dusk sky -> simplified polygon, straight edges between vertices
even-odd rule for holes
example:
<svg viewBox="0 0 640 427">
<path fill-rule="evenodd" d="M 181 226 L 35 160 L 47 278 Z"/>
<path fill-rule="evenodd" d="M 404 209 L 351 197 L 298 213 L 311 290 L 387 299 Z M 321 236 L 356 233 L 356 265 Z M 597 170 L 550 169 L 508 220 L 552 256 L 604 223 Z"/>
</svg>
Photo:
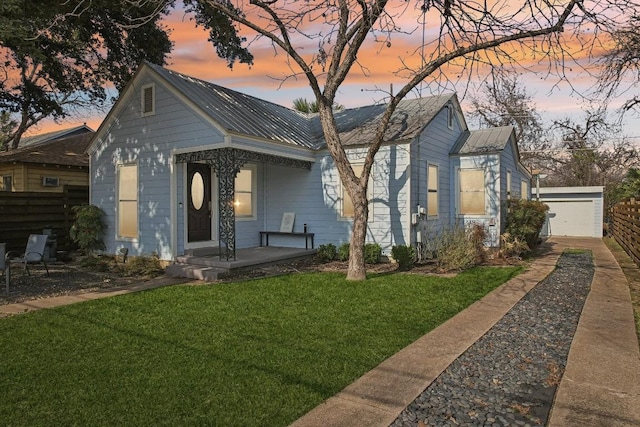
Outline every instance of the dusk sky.
<svg viewBox="0 0 640 427">
<path fill-rule="evenodd" d="M 167 68 L 279 104 L 290 107 L 295 98 L 313 99 L 313 95 L 304 76 L 290 78 L 292 73 L 286 64 L 286 57 L 262 40 L 252 43 L 250 49 L 254 57 L 254 65 L 250 67 L 237 63 L 232 70 L 228 68 L 225 61 L 218 58 L 213 47 L 207 40 L 207 34 L 204 30 L 196 28 L 193 22 L 181 12 L 175 12 L 165 21 L 170 30 L 175 46 L 168 60 Z M 358 60 L 366 69 L 366 76 L 358 67 L 354 69 L 339 91 L 335 101 L 348 108 L 362 106 L 381 102 L 392 84 L 396 92 L 404 82 L 393 73 L 401 66 L 400 57 L 410 61 L 419 61 L 420 55 L 415 50 L 422 37 L 422 28 L 414 17 L 409 17 L 403 28 L 408 34 L 393 39 L 389 48 L 371 42 L 361 51 Z M 533 95 L 539 112 L 545 122 L 568 116 L 578 118 L 585 103 L 579 96 L 572 96 L 572 87 L 551 74 L 547 76 L 545 62 L 527 58 L 524 62 L 531 71 L 523 72 L 521 78 L 527 91 Z M 464 109 L 468 106 L 466 99 L 476 88 L 467 85 L 468 79 L 463 77 L 462 81 L 450 83 L 444 88 L 433 83 L 424 84 L 421 91 L 424 96 L 445 91 L 456 91 Z M 58 125 L 50 121 L 42 124 L 29 133 L 36 134 L 86 123 L 96 131 L 106 114 L 73 118 Z M 578 66 L 570 73 L 573 88 L 585 94 L 594 83 L 594 79 L 578 72 Z M 632 137 L 634 142 L 640 142 L 640 119 L 630 116 L 626 120 L 625 135 Z M 627 93 L 624 98 L 615 101 L 611 107 L 617 107 L 632 95 Z M 480 70 L 472 80 L 476 83 L 488 71 Z M 309 53 L 317 51 L 317 43 L 304 46 Z M 455 69 L 447 69 L 447 76 L 451 79 L 457 78 Z M 469 120 L 470 128 L 477 128 L 477 124 Z M 419 96 L 417 89 L 409 97 Z M 428 41 L 428 27 L 425 27 Z"/>
</svg>

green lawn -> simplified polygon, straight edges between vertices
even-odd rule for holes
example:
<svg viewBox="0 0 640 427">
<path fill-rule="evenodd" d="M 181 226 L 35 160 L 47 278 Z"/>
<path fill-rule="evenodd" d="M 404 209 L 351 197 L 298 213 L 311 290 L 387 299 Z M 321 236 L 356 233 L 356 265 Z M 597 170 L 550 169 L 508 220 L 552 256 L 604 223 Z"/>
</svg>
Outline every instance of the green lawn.
<svg viewBox="0 0 640 427">
<path fill-rule="evenodd" d="M 0 319 L 0 418 L 2 425 L 52 426 L 71 425 L 93 426 L 104 425 L 241 425 L 270 426 L 287 425 L 402 348 L 518 273 L 519 268 L 476 268 L 449 279 L 407 274 L 374 275 L 364 283 L 346 282 L 341 274 L 309 273 L 218 285 L 169 287 Z"/>
</svg>

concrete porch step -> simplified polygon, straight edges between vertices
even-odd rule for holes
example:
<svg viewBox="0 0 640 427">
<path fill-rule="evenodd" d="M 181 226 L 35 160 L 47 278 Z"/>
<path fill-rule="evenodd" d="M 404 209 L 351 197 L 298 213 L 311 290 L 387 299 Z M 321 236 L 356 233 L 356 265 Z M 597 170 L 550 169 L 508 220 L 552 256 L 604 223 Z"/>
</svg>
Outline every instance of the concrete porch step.
<svg viewBox="0 0 640 427">
<path fill-rule="evenodd" d="M 166 267 L 165 272 L 168 275 L 172 277 L 182 277 L 206 281 L 214 281 L 229 275 L 229 270 L 221 268 L 200 265 L 196 265 L 180 263 L 176 263 Z"/>
<path fill-rule="evenodd" d="M 291 262 L 310 257 L 316 253 L 316 249 L 290 248 L 268 246 L 270 247 L 257 247 L 237 249 L 235 259 L 228 260 L 218 255 L 206 255 L 199 250 L 195 253 L 190 251 L 175 258 L 175 263 L 166 268 L 166 274 L 175 277 L 182 277 L 208 281 L 214 281 L 221 278 L 246 271 L 264 268 L 271 265 Z"/>
</svg>

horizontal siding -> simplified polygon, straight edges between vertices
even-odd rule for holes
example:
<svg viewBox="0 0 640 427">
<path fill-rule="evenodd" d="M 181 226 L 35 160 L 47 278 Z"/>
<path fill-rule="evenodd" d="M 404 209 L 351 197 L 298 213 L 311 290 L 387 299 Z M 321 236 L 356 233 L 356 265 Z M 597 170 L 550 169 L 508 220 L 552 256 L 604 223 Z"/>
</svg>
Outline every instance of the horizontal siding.
<svg viewBox="0 0 640 427">
<path fill-rule="evenodd" d="M 24 163 L 18 164 L 4 165 L 0 166 L 0 177 L 5 176 L 12 176 L 13 191 L 58 192 L 63 192 L 64 185 L 81 186 L 89 186 L 89 175 L 88 170 L 76 167 L 56 166 L 43 166 Z M 42 177 L 53 177 L 59 179 L 59 186 L 42 186 Z M 0 186 L 3 184 L 0 179 Z"/>
<path fill-rule="evenodd" d="M 296 214 L 294 231 L 302 231 L 306 222 L 309 232 L 315 233 L 316 245 L 331 243 L 338 245 L 349 241 L 352 225 L 351 220 L 340 217 L 342 192 L 337 168 L 327 152 L 318 153 L 318 159 L 314 164 L 311 171 L 268 165 L 265 180 L 266 185 L 265 200 L 265 230 L 279 230 L 283 212 L 292 212 Z M 389 252 L 392 245 L 405 242 L 407 238 L 402 219 L 406 214 L 408 193 L 407 177 L 408 173 L 408 152 L 398 146 L 385 146 L 378 152 L 372 175 L 372 197 L 370 205 L 370 219 L 368 224 L 367 241 L 380 244 L 385 252 Z M 270 240 L 270 244 L 283 244 L 300 247 L 304 247 L 304 240 L 273 236 Z M 350 161 L 356 162 L 364 156 L 364 150 L 349 150 Z"/>
<path fill-rule="evenodd" d="M 452 204 L 454 189 L 454 175 L 450 172 L 456 166 L 456 160 L 451 158 L 450 152 L 463 131 L 463 125 L 457 121 L 457 115 L 452 130 L 448 126 L 448 111 L 443 108 L 421 134 L 418 140 L 412 144 L 412 175 L 411 179 L 412 193 L 411 213 L 419 213 L 417 209 L 418 205 L 427 209 L 427 182 L 428 164 L 438 165 L 438 217 L 430 217 L 420 213 L 418 224 L 412 227 L 411 243 L 415 243 L 418 236 L 416 232 L 420 231 L 421 244 L 428 246 L 430 242 L 441 229 L 450 226 L 455 220 L 454 204 Z"/>
<path fill-rule="evenodd" d="M 125 104 L 119 116 L 114 118 L 92 157 L 92 202 L 106 211 L 107 235 L 105 241 L 107 252 L 114 253 L 122 247 L 127 247 L 132 255 L 149 255 L 155 252 L 163 259 L 171 259 L 172 254 L 171 245 L 170 164 L 173 149 L 216 144 L 223 142 L 223 135 L 191 111 L 171 93 L 156 83 L 156 115 L 141 117 L 139 88 L 149 81 L 142 81 L 134 89 L 134 94 L 122 100 Z M 138 164 L 139 191 L 138 195 L 139 225 L 139 240 L 120 240 L 116 238 L 116 201 L 115 176 L 117 163 L 133 161 Z M 184 222 L 178 228 L 180 237 L 184 238 Z M 177 218 L 184 214 L 178 207 Z"/>
</svg>

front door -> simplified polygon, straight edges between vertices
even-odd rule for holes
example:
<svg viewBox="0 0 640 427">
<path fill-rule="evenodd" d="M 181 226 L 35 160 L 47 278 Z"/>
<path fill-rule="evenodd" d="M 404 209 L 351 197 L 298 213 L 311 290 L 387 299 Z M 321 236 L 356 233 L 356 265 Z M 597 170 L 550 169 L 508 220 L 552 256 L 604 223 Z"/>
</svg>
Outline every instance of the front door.
<svg viewBox="0 0 640 427">
<path fill-rule="evenodd" d="M 210 241 L 212 237 L 211 226 L 212 221 L 211 200 L 211 170 L 209 165 L 197 163 L 188 163 L 187 168 L 188 221 L 188 242 L 193 242 Z"/>
</svg>

